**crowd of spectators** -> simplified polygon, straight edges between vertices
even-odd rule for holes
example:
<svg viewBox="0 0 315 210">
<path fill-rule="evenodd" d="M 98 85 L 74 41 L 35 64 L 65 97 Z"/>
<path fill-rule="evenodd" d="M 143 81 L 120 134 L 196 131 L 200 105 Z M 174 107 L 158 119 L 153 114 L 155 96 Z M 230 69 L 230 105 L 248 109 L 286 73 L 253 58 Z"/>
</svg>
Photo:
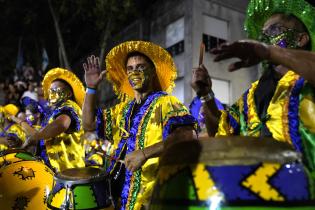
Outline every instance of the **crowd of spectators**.
<svg viewBox="0 0 315 210">
<path fill-rule="evenodd" d="M 1 77 L 5 80 L 0 81 L 0 105 L 2 106 L 8 104 L 14 104 L 21 108 L 24 108 L 21 104 L 21 99 L 24 97 L 28 97 L 36 101 L 43 102 L 43 93 L 41 85 L 42 75 L 39 71 L 35 71 L 33 67 L 28 63 L 19 70 L 15 69 L 13 74 L 7 77 Z"/>
</svg>

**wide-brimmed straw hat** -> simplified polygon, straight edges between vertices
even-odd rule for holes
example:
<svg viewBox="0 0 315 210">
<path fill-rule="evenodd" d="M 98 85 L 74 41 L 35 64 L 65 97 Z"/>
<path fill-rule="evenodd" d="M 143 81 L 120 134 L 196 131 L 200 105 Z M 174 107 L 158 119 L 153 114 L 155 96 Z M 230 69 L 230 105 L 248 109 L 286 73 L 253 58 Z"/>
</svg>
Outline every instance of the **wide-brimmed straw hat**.
<svg viewBox="0 0 315 210">
<path fill-rule="evenodd" d="M 168 93 L 171 93 L 175 85 L 174 81 L 177 76 L 177 70 L 174 62 L 172 57 L 166 50 L 159 46 L 150 42 L 142 41 L 127 41 L 113 48 L 108 54 L 105 59 L 107 72 L 106 77 L 113 84 L 113 88 L 116 94 L 120 96 L 125 95 L 132 98 L 134 97 L 134 91 L 129 83 L 126 71 L 126 60 L 129 53 L 135 52 L 139 52 L 147 56 L 153 63 L 155 67 L 157 76 L 162 90 Z"/>
</svg>

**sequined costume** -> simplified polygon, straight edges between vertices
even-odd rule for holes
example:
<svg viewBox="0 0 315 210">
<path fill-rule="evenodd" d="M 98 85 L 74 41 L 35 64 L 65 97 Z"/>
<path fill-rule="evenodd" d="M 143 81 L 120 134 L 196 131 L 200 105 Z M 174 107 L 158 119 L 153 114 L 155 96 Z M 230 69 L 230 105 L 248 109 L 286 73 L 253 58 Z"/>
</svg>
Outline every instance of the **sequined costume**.
<svg viewBox="0 0 315 210">
<path fill-rule="evenodd" d="M 62 114 L 68 115 L 71 119 L 71 123 L 70 127 L 66 132 L 59 135 L 51 139 L 43 140 L 40 141 L 40 146 L 41 150 L 40 155 L 44 160 L 46 164 L 50 166 L 56 171 L 61 171 L 68 168 L 83 167 L 85 166 L 84 161 L 84 152 L 83 143 L 81 140 L 81 136 L 83 133 L 82 122 L 81 118 L 82 112 L 80 107 L 74 102 L 70 100 L 67 100 L 55 109 L 46 119 L 41 126 L 44 127 L 50 123 L 57 117 Z"/>
<path fill-rule="evenodd" d="M 174 81 L 177 74 L 175 63 L 169 53 L 161 47 L 150 42 L 140 41 L 127 41 L 113 48 L 106 57 L 107 79 L 113 83 L 113 88 L 116 94 L 120 96 L 122 102 L 111 109 L 99 110 L 97 116 L 97 131 L 99 136 L 112 141 L 112 149 L 108 152 L 116 158 L 123 159 L 125 154 L 154 145 L 165 140 L 174 128 L 181 126 L 196 126 L 195 120 L 189 113 L 187 109 L 176 97 L 168 95 L 172 90 L 175 85 Z M 126 170 L 121 193 L 120 194 L 121 204 L 121 210 L 140 210 L 142 205 L 148 204 L 152 192 L 156 177 L 159 158 L 149 158 L 142 167 L 133 173 Z M 126 63 L 127 55 L 133 52 L 140 52 L 149 58 L 154 65 L 157 78 L 161 89 L 151 92 L 139 105 L 135 101 L 135 96 L 126 72 Z M 115 169 L 115 161 L 114 160 L 108 169 L 113 176 Z"/>
<path fill-rule="evenodd" d="M 125 147 L 127 151 L 127 154 L 133 151 L 145 148 L 166 139 L 173 129 L 182 125 L 194 125 L 195 121 L 181 102 L 177 98 L 168 95 L 164 92 L 152 92 L 135 113 L 132 113 L 135 101 L 126 102 L 115 106 L 114 108 L 101 111 L 98 115 L 98 129 L 99 135 L 105 135 L 107 139 L 113 139 L 113 149 L 115 149 L 114 158 L 120 158 Z M 122 209 L 140 209 L 142 203 L 148 202 L 150 197 L 157 173 L 158 165 L 158 158 L 151 158 L 139 170 L 134 173 L 126 171 L 126 177 L 121 195 L 122 203 Z M 114 161 L 108 170 L 111 171 L 115 165 Z"/>
<path fill-rule="evenodd" d="M 197 120 L 199 127 L 198 131 L 201 133 L 206 132 L 206 128 L 205 121 L 204 113 L 202 109 L 202 104 L 199 97 L 196 96 L 192 101 L 189 106 L 189 110 L 192 116 Z M 223 110 L 224 108 L 220 101 L 219 100 L 215 98 L 215 102 L 217 107 L 219 110 Z"/>
<path fill-rule="evenodd" d="M 12 122 L 0 132 L 0 137 L 7 137 L 17 139 L 15 140 L 20 141 L 24 142 L 26 138 L 26 134 L 25 133 L 19 125 L 13 122 Z M 0 151 L 2 151 L 8 149 L 8 147 L 2 144 L 0 144 Z"/>
<path fill-rule="evenodd" d="M 58 102 L 55 106 L 53 110 L 48 111 L 41 125 L 43 128 L 54 121 L 59 115 L 68 115 L 71 119 L 71 123 L 68 130 L 50 139 L 40 140 L 40 155 L 44 160 L 46 164 L 56 171 L 61 171 L 65 169 L 85 166 L 84 159 L 84 152 L 83 141 L 80 137 L 83 135 L 82 118 L 81 120 L 82 112 L 81 107 L 82 105 L 85 91 L 82 83 L 73 73 L 65 69 L 59 68 L 55 68 L 48 71 L 45 76 L 42 83 L 45 98 L 48 99 L 50 87 L 55 80 L 60 79 L 68 83 L 72 88 L 75 101 L 69 99 Z"/>
<path fill-rule="evenodd" d="M 257 112 L 254 96 L 258 81 L 254 82 L 252 85 L 232 107 L 227 111 L 221 111 L 222 113 L 217 134 L 215 136 L 228 135 L 255 136 L 256 137 L 262 136 L 262 130 L 267 128 L 273 138 L 279 141 L 286 142 L 290 144 L 298 151 L 303 153 L 305 162 L 315 178 L 315 123 L 314 119 L 315 113 L 315 89 L 310 85 L 301 77 L 291 71 L 289 71 L 280 79 L 267 109 L 267 112 L 265 116 L 259 118 Z"/>
<path fill-rule="evenodd" d="M 19 141 L 24 142 L 26 139 L 26 135 L 20 126 L 20 125 L 17 124 L 13 122 L 9 122 L 7 126 L 3 128 L 0 132 L 0 137 L 6 137 L 17 140 L 15 141 Z M 20 110 L 16 106 L 12 104 L 9 104 L 5 106 L 0 106 L 0 111 L 3 115 L 4 118 L 8 118 L 11 115 L 15 116 L 18 112 Z M 0 144 L 0 151 L 4 151 L 5 150 L 9 148 L 5 145 L 4 144 Z"/>
</svg>

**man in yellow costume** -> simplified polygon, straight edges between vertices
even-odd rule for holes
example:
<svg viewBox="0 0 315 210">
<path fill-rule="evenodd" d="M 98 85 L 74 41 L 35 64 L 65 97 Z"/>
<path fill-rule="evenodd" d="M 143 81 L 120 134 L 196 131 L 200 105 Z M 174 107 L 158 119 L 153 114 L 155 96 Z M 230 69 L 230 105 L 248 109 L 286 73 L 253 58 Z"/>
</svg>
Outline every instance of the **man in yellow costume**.
<svg viewBox="0 0 315 210">
<path fill-rule="evenodd" d="M 39 154 L 44 160 L 46 164 L 56 171 L 61 171 L 68 168 L 84 167 L 84 151 L 83 144 L 81 137 L 83 130 L 81 117 L 82 113 L 81 108 L 84 97 L 84 88 L 80 80 L 71 72 L 65 69 L 59 68 L 54 68 L 47 72 L 42 82 L 45 98 L 49 100 L 49 104 L 51 109 L 46 115 L 40 131 L 35 131 L 26 141 L 23 147 L 39 142 Z"/>
<path fill-rule="evenodd" d="M 112 49 L 109 53 L 106 58 L 107 79 L 113 83 L 113 87 L 117 94 L 122 95 L 127 98 L 113 108 L 99 111 L 96 118 L 95 104 L 96 94 L 96 88 L 105 72 L 100 73 L 99 60 L 93 56 L 89 58 L 87 64 L 84 64 L 86 85 L 88 85 L 83 108 L 83 123 L 86 130 L 92 130 L 97 129 L 98 135 L 112 141 L 114 150 L 111 154 L 113 160 L 111 165 L 108 170 L 112 172 L 116 165 L 114 159 L 123 159 L 126 167 L 125 173 L 120 173 L 123 177 L 122 189 L 120 189 L 120 201 L 117 205 L 121 209 L 136 210 L 145 209 L 149 201 L 153 188 L 157 173 L 159 157 L 163 150 L 165 141 L 182 140 L 191 140 L 194 127 L 196 123 L 194 119 L 189 113 L 187 109 L 176 97 L 168 95 L 173 89 L 176 76 L 176 67 L 169 53 L 161 47 L 149 42 L 139 41 L 130 41 L 121 44 Z"/>
<path fill-rule="evenodd" d="M 315 51 L 315 8 L 306 1 L 302 0 L 293 1 L 289 0 L 251 0 L 248 6 L 245 28 L 250 38 L 260 40 L 242 40 L 229 44 L 224 44 L 211 51 L 216 55 L 213 61 L 219 61 L 231 58 L 241 59 L 229 66 L 229 72 L 245 67 L 251 66 L 263 62 L 264 71 L 259 81 L 254 82 L 251 86 L 233 106 L 227 111 L 218 111 L 214 104 L 213 96 L 211 89 L 211 79 L 209 83 L 204 79 L 209 77 L 207 70 L 203 67 L 197 69 L 193 78 L 194 88 L 197 92 L 201 92 L 207 114 L 206 120 L 209 135 L 226 136 L 235 135 L 261 137 L 271 137 L 278 141 L 286 142 L 292 145 L 296 151 L 302 152 L 304 162 L 315 179 L 315 82 L 315 53 L 310 51 Z M 205 81 L 200 83 L 199 79 Z"/>
<path fill-rule="evenodd" d="M 26 136 L 19 124 L 16 123 L 10 119 L 10 116 L 14 116 L 18 113 L 19 109 L 15 105 L 11 104 L 9 104 L 5 106 L 0 106 L 0 151 L 3 151 L 9 148 L 15 148 L 20 147 L 25 140 Z"/>
</svg>

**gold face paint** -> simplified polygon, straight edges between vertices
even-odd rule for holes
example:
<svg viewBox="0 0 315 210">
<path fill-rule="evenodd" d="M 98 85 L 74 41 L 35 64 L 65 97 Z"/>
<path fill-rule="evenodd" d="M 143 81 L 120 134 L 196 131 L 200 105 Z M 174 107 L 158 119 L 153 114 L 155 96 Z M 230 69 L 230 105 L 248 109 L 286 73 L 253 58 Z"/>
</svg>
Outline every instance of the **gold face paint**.
<svg viewBox="0 0 315 210">
<path fill-rule="evenodd" d="M 51 105 L 55 105 L 68 99 L 70 95 L 69 93 L 70 92 L 65 89 L 58 87 L 54 88 L 51 88 L 49 91 L 49 104 Z"/>
<path fill-rule="evenodd" d="M 154 67 L 142 56 L 134 56 L 129 58 L 128 59 L 126 65 L 126 71 L 128 78 L 128 80 L 133 89 L 141 92 L 145 91 L 149 88 L 151 80 L 152 80 L 153 72 Z"/>
<path fill-rule="evenodd" d="M 142 70 L 136 70 L 132 71 L 128 71 L 128 73 L 127 71 L 128 77 L 129 82 L 133 89 L 138 90 L 138 89 L 142 89 L 146 80 L 146 76 L 144 71 Z"/>
</svg>

